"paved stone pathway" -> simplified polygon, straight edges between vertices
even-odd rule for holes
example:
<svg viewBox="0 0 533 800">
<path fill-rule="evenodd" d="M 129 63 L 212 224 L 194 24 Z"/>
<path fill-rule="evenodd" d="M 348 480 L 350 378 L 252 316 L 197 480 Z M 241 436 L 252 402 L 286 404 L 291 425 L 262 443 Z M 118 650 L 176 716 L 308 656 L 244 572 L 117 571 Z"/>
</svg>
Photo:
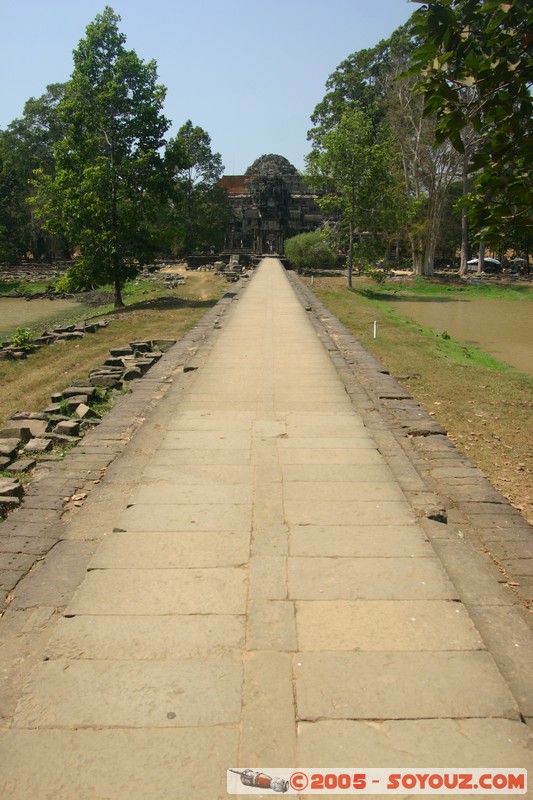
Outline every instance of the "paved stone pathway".
<svg viewBox="0 0 533 800">
<path fill-rule="evenodd" d="M 518 702 L 484 642 L 371 433 L 356 412 L 334 366 L 277 261 L 266 258 L 229 314 L 203 363 L 161 401 L 101 487 L 100 512 L 81 511 L 67 530 L 71 542 L 90 538 L 91 530 L 104 534 L 82 582 L 62 616 L 54 619 L 8 723 L 0 733 L 0 785 L 3 798 L 67 800 L 189 798 L 211 800 L 226 797 L 226 769 L 237 766 L 259 768 L 304 766 L 375 767 L 532 767 L 528 733 Z"/>
</svg>

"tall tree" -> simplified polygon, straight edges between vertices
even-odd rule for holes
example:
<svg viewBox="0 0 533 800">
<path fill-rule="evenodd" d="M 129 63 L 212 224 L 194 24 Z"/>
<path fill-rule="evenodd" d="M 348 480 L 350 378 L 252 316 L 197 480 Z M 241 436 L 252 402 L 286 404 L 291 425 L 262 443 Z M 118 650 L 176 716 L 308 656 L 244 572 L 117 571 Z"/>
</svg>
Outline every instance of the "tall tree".
<svg viewBox="0 0 533 800">
<path fill-rule="evenodd" d="M 167 156 L 173 164 L 174 186 L 175 190 L 174 197 L 176 216 L 182 239 L 181 247 L 185 253 L 218 244 L 226 223 L 225 194 L 215 186 L 224 169 L 220 154 L 212 152 L 210 136 L 205 130 L 188 120 L 179 130 L 177 136 L 169 141 L 167 148 Z"/>
<path fill-rule="evenodd" d="M 338 125 L 321 135 L 307 161 L 311 183 L 322 192 L 317 202 L 326 213 L 340 216 L 347 232 L 348 248 L 348 285 L 352 286 L 352 268 L 355 237 L 361 244 L 384 230 L 385 219 L 392 183 L 392 156 L 389 139 L 385 136 L 382 128 L 377 128 L 369 115 L 358 106 L 352 106 L 344 111 Z"/>
<path fill-rule="evenodd" d="M 436 243 L 447 189 L 456 176 L 458 159 L 448 145 L 434 150 L 434 119 L 423 119 L 423 100 L 413 94 L 414 78 L 399 79 L 407 67 L 416 44 L 410 21 L 373 48 L 356 52 L 343 61 L 330 77 L 326 85 L 328 91 L 323 100 L 315 109 L 312 119 L 315 127 L 307 134 L 314 147 L 318 145 L 323 134 L 337 125 L 345 110 L 355 106 L 365 110 L 375 126 L 388 126 L 396 150 L 403 182 L 403 193 L 397 184 L 394 190 L 397 214 L 389 217 L 389 222 L 395 222 L 389 233 L 390 239 L 401 234 L 409 240 L 414 270 L 420 274 L 432 274 Z"/>
<path fill-rule="evenodd" d="M 416 273 L 422 275 L 432 275 L 436 248 L 448 190 L 461 171 L 460 157 L 448 143 L 434 147 L 435 118 L 424 118 L 422 99 L 414 92 L 415 79 L 401 76 L 407 64 L 404 54 L 391 65 L 384 100 L 386 111 L 386 119 L 394 133 L 394 142 L 400 156 L 406 194 L 410 200 L 407 210 L 410 221 L 407 232 L 410 243 L 413 266 Z"/>
<path fill-rule="evenodd" d="M 469 165 L 474 184 L 465 201 L 469 216 L 480 238 L 497 243 L 509 228 L 533 230 L 533 191 L 529 169 L 533 155 L 533 63 L 531 56 L 533 21 L 533 11 L 530 0 L 427 0 L 413 15 L 414 29 L 422 43 L 414 54 L 411 73 L 417 75 L 424 95 L 426 115 L 437 114 L 436 143 L 448 141 L 461 153 L 466 151 L 464 134 L 470 126 L 479 136 L 476 146 L 470 154 Z"/>
<path fill-rule="evenodd" d="M 58 118 L 57 107 L 65 91 L 65 84 L 57 83 L 48 86 L 45 94 L 38 98 L 30 98 L 25 105 L 22 117 L 13 121 L 5 131 L 0 132 L 0 149 L 2 156 L 4 180 L 8 173 L 11 177 L 9 182 L 12 188 L 10 221 L 8 227 L 12 253 L 16 259 L 31 251 L 34 258 L 51 260 L 57 254 L 65 255 L 66 245 L 65 241 L 58 241 L 44 230 L 32 212 L 28 200 L 34 193 L 32 182 L 34 169 L 42 169 L 47 175 L 53 175 L 55 167 L 53 147 L 63 136 L 63 128 Z"/>
<path fill-rule="evenodd" d="M 74 70 L 58 109 L 59 120 L 65 128 L 65 136 L 54 147 L 56 170 L 54 177 L 39 173 L 37 204 L 51 231 L 65 231 L 72 243 L 80 247 L 81 257 L 67 275 L 73 289 L 110 282 L 114 285 L 116 307 L 122 307 L 122 290 L 125 280 L 136 273 L 138 266 L 152 257 L 156 243 L 156 225 L 158 209 L 168 187 L 164 161 L 159 153 L 169 123 L 161 111 L 166 89 L 157 83 L 156 62 L 143 62 L 134 51 L 125 49 L 125 37 L 118 29 L 119 18 L 109 6 L 86 28 L 86 35 L 74 52 Z"/>
</svg>

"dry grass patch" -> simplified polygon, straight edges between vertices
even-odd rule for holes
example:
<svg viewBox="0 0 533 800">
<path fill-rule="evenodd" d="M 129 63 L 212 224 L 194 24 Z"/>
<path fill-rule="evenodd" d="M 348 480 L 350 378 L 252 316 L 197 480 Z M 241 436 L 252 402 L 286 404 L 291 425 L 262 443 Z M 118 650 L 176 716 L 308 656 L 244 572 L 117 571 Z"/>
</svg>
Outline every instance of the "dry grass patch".
<svg viewBox="0 0 533 800">
<path fill-rule="evenodd" d="M 437 335 L 387 309 L 384 303 L 374 302 L 346 288 L 344 278 L 315 278 L 312 288 L 327 306 L 383 365 L 406 386 L 418 403 L 446 428 L 459 450 L 469 457 L 524 516 L 533 525 L 533 379 L 506 368 L 483 354 Z M 378 339 L 373 338 L 373 320 L 378 322 Z"/>
<path fill-rule="evenodd" d="M 179 339 L 200 320 L 204 313 L 217 302 L 226 289 L 225 282 L 208 272 L 190 276 L 185 286 L 173 291 L 147 290 L 146 299 L 138 300 L 119 312 L 109 312 L 104 317 L 109 320 L 109 326 L 93 334 L 86 334 L 82 340 L 75 340 L 46 346 L 22 361 L 0 361 L 0 425 L 16 411 L 39 411 L 50 403 L 50 394 L 66 387 L 74 380 L 85 380 L 91 368 L 98 366 L 108 357 L 110 348 L 126 345 L 131 341 L 142 339 L 167 338 Z"/>
</svg>

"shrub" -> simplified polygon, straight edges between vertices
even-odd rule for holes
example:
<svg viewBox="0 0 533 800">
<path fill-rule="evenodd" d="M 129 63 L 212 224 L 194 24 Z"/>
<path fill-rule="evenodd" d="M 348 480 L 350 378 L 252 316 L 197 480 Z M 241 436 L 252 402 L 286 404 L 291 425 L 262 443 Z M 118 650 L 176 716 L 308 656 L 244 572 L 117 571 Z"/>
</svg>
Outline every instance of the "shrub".
<svg viewBox="0 0 533 800">
<path fill-rule="evenodd" d="M 304 272 L 310 269 L 323 269 L 336 266 L 336 255 L 325 239 L 323 234 L 318 231 L 300 234 L 287 240 L 284 245 L 284 253 L 294 267 L 300 272 Z"/>
</svg>

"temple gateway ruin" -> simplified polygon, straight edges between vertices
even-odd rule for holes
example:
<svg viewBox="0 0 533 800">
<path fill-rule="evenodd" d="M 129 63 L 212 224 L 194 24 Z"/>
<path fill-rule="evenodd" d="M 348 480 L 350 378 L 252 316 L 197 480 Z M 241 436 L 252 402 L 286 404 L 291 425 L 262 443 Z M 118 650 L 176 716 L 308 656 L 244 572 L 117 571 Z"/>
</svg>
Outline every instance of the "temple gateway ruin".
<svg viewBox="0 0 533 800">
<path fill-rule="evenodd" d="M 225 251 L 236 253 L 282 253 L 285 240 L 298 234 L 316 229 L 324 218 L 316 202 L 316 195 L 308 187 L 294 166 L 285 158 L 279 155 L 270 154 L 261 156 L 247 169 L 244 175 L 228 175 L 221 178 L 218 184 L 227 190 L 232 216 L 225 234 Z"/>
</svg>

